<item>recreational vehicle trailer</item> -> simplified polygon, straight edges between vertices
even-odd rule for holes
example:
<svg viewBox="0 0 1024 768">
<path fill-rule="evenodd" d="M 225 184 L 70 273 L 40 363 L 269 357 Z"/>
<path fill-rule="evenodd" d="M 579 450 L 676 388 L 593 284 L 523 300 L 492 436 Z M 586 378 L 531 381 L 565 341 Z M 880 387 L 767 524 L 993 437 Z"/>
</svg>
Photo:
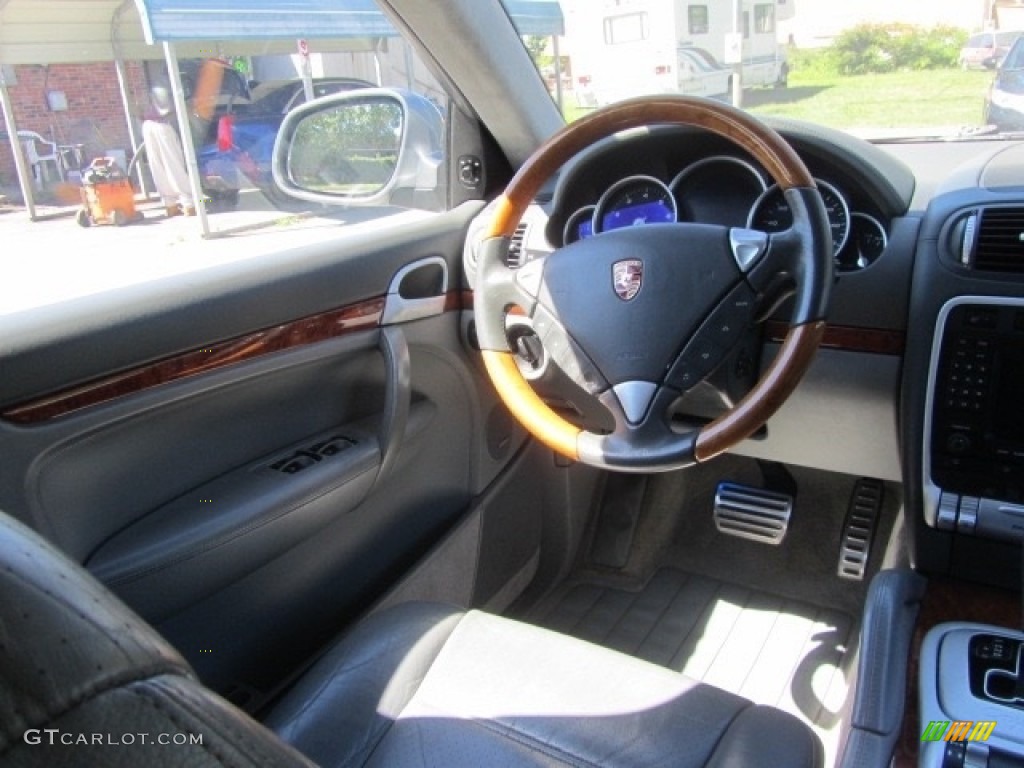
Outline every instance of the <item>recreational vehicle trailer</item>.
<svg viewBox="0 0 1024 768">
<path fill-rule="evenodd" d="M 742 63 L 742 86 L 785 86 L 788 74 L 785 48 L 778 40 L 778 22 L 792 18 L 796 0 L 605 0 L 597 12 L 573 14 L 567 20 L 567 34 L 571 39 L 577 98 L 581 106 L 600 106 L 631 95 L 682 92 L 726 99 L 731 88 L 732 64 Z M 737 27 L 737 4 L 741 7 Z"/>
</svg>

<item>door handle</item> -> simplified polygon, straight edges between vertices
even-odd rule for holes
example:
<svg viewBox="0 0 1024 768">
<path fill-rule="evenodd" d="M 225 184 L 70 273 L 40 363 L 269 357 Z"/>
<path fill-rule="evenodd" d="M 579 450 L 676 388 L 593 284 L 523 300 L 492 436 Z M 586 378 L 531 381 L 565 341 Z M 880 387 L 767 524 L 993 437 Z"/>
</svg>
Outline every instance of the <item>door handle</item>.
<svg viewBox="0 0 1024 768">
<path fill-rule="evenodd" d="M 379 346 L 385 362 L 386 382 L 384 409 L 378 431 L 378 438 L 380 454 L 380 464 L 374 484 L 375 489 L 389 475 L 401 446 L 409 416 L 411 400 L 411 364 L 408 344 L 401 327 L 392 326 L 381 328 Z"/>
<path fill-rule="evenodd" d="M 407 265 L 396 273 L 389 286 L 382 315 L 381 325 L 390 325 L 442 314 L 444 310 L 448 285 L 448 265 L 442 257 L 428 257 Z"/>
</svg>

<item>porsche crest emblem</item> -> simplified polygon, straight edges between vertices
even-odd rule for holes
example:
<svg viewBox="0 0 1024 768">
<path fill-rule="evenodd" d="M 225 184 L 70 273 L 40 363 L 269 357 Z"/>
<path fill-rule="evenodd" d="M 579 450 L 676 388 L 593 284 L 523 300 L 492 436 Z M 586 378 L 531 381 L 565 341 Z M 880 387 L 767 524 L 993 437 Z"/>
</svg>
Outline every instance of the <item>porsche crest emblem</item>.
<svg viewBox="0 0 1024 768">
<path fill-rule="evenodd" d="M 614 263 L 612 269 L 613 287 L 617 296 L 624 301 L 630 301 L 638 294 L 642 286 L 643 272 L 643 262 L 638 259 L 626 259 Z"/>
</svg>

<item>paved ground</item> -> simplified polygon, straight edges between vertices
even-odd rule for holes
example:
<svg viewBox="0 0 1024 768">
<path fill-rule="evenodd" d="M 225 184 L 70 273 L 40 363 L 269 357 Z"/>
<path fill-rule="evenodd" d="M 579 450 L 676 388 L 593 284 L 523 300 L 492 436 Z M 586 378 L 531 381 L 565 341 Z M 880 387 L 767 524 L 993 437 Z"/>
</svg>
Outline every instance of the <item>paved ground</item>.
<svg viewBox="0 0 1024 768">
<path fill-rule="evenodd" d="M 145 217 L 140 221 L 123 227 L 101 226 L 83 228 L 76 224 L 74 214 L 78 207 L 37 206 L 37 221 L 31 221 L 23 208 L 0 206 L 0 316 L 77 297 L 254 256 L 297 245 L 338 237 L 339 227 L 365 215 L 353 210 L 341 213 L 297 201 L 281 211 L 271 205 L 256 189 L 243 191 L 237 209 L 208 215 L 213 237 L 202 238 L 198 217 L 167 217 L 159 202 L 138 200 L 137 207 Z"/>
</svg>

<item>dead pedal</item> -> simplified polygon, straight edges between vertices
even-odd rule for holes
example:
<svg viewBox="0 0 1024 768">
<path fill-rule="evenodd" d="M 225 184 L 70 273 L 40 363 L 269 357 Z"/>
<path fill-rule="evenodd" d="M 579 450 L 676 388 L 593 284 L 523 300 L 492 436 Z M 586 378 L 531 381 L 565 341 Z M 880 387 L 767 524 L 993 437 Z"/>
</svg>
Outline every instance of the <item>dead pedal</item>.
<svg viewBox="0 0 1024 768">
<path fill-rule="evenodd" d="M 790 495 L 729 482 L 722 482 L 716 488 L 713 513 L 716 528 L 722 533 L 776 546 L 781 543 L 787 531 L 793 507 L 793 497 Z"/>
<path fill-rule="evenodd" d="M 841 578 L 853 580 L 863 580 L 865 575 L 871 548 L 884 497 L 884 484 L 876 479 L 862 478 L 855 484 L 843 527 L 837 572 Z"/>
</svg>

